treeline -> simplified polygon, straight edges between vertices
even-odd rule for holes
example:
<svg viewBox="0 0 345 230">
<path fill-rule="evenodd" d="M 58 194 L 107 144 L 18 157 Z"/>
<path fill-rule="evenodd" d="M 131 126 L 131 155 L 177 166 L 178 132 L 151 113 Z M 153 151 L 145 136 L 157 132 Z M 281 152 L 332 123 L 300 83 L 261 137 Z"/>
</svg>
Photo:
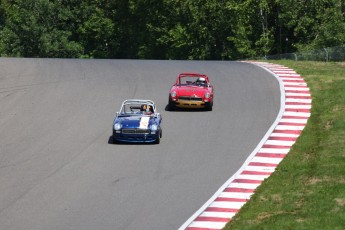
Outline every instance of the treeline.
<svg viewBox="0 0 345 230">
<path fill-rule="evenodd" d="M 170 59 L 216 60 L 229 60 L 314 49 L 345 44 L 345 5 L 344 0 L 188 0 L 34 0 L 1 0 L 0 13 L 0 57 L 42 57 L 63 58 Z"/>
</svg>

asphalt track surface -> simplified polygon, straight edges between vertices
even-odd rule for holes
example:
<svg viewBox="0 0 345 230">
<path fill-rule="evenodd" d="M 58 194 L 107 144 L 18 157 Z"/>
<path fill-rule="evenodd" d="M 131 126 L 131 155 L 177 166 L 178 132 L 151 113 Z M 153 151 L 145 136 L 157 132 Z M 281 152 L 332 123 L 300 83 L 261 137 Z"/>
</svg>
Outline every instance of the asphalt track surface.
<svg viewBox="0 0 345 230">
<path fill-rule="evenodd" d="M 177 229 L 217 191 L 240 167 L 264 136 L 276 118 L 280 107 L 280 94 L 278 81 L 268 72 L 257 66 L 248 63 L 224 61 L 185 61 L 37 59 L 0 58 L 0 228 L 5 230 L 47 230 L 74 229 L 81 230 L 134 230 Z M 122 101 L 129 98 L 154 100 L 163 118 L 163 136 L 159 145 L 127 144 L 115 145 L 109 143 L 113 118 Z M 215 99 L 213 111 L 182 111 L 170 112 L 165 110 L 168 100 L 168 92 L 179 72 L 198 72 L 208 74 L 215 89 Z"/>
</svg>

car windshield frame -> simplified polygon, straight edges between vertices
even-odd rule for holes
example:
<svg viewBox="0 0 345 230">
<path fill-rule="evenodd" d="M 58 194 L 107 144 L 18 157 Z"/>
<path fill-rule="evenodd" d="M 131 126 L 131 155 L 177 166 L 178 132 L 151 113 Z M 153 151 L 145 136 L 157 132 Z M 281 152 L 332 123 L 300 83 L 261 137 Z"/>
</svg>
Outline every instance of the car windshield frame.
<svg viewBox="0 0 345 230">
<path fill-rule="evenodd" d="M 122 103 L 122 104 L 119 112 L 117 113 L 121 116 L 141 116 L 145 115 L 149 116 L 153 114 L 156 114 L 156 108 L 154 102 L 150 100 L 127 100 Z M 143 105 L 150 106 L 152 107 L 151 113 L 146 111 L 142 111 L 141 109 Z"/>
<path fill-rule="evenodd" d="M 187 75 L 180 75 L 177 80 L 176 83 L 177 86 L 199 86 L 208 87 L 209 85 L 208 78 L 204 75 L 191 75 L 185 74 Z M 204 78 L 205 80 L 205 82 L 198 82 L 196 81 L 200 78 Z"/>
</svg>

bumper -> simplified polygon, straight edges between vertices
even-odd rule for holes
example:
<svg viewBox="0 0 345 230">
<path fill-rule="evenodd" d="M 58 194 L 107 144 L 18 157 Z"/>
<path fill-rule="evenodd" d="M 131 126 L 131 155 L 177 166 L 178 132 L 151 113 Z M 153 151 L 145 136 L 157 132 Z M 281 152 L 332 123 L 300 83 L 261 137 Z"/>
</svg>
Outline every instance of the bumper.
<svg viewBox="0 0 345 230">
<path fill-rule="evenodd" d="M 182 108 L 201 108 L 199 109 L 205 108 L 212 102 L 196 101 L 180 100 L 176 100 L 178 101 L 170 101 L 175 107 Z"/>
<path fill-rule="evenodd" d="M 120 142 L 139 143 L 151 143 L 156 141 L 159 137 L 159 133 L 158 131 L 154 134 L 130 134 L 116 133 L 114 130 L 113 133 L 113 139 Z"/>
</svg>

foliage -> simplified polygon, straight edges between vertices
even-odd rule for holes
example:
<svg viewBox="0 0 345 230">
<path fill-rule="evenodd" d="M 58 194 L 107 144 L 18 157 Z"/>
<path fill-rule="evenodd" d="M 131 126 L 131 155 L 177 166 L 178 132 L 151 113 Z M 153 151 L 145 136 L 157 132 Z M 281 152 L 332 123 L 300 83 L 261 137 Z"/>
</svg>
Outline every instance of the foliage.
<svg viewBox="0 0 345 230">
<path fill-rule="evenodd" d="M 345 4 L 340 0 L 328 0 L 324 1 L 314 0 L 303 1 L 287 0 L 138 0 L 88 0 L 84 1 L 72 0 L 1 0 L 0 11 L 0 56 L 20 57 L 113 58 L 168 59 L 227 60 L 292 52 L 341 45 L 345 43 Z"/>
</svg>

